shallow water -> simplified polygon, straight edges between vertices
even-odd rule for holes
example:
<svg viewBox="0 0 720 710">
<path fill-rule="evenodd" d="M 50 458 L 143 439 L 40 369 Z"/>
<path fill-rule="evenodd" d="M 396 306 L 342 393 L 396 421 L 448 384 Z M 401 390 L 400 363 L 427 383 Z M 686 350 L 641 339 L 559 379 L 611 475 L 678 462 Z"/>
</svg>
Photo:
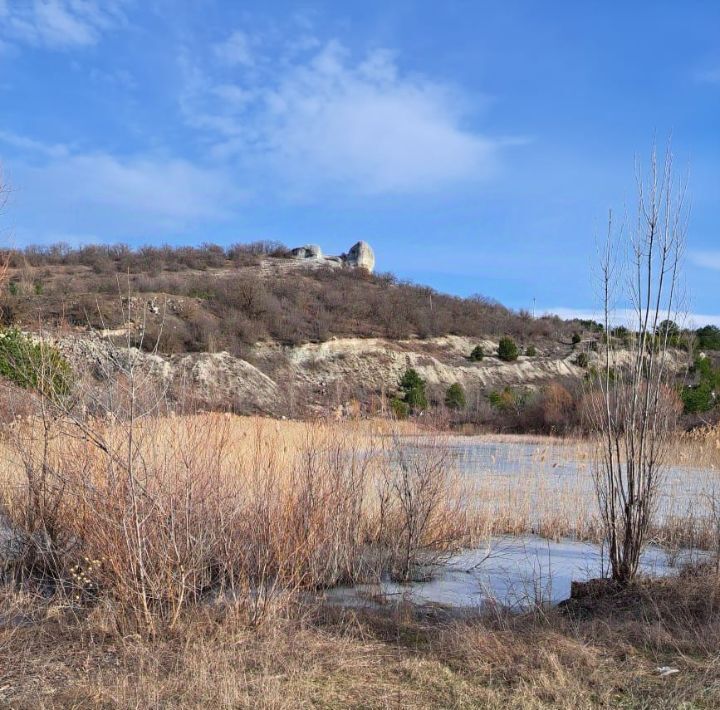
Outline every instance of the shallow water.
<svg viewBox="0 0 720 710">
<path fill-rule="evenodd" d="M 494 602 L 511 608 L 523 608 L 539 603 L 556 603 L 570 596 L 571 581 L 582 581 L 607 575 L 607 559 L 598 545 L 569 539 L 556 542 L 533 535 L 495 537 L 486 548 L 466 551 L 433 569 L 430 581 L 402 585 L 388 581 L 333 590 L 327 594 L 329 599 L 347 605 L 375 604 L 379 601 L 403 600 L 420 605 L 441 605 L 457 608 L 478 608 Z M 458 437 L 443 441 L 459 471 L 472 483 L 477 483 L 476 495 L 469 498 L 468 504 L 496 512 L 512 511 L 513 515 L 526 516 L 529 530 L 538 529 L 542 519 L 550 519 L 556 515 L 585 520 L 596 515 L 596 502 L 589 449 L 582 444 L 551 441 L 536 443 L 492 440 L 484 437 Z M 718 489 L 719 472 L 700 466 L 675 466 L 666 470 L 658 501 L 658 521 L 668 520 L 671 516 L 708 515 L 708 495 Z M 673 574 L 679 566 L 703 554 L 684 551 L 671 557 L 662 548 L 650 546 L 641 560 L 642 573 L 656 575 Z M 419 449 L 432 443 L 416 439 L 407 442 L 408 448 Z"/>
<path fill-rule="evenodd" d="M 539 604 L 554 604 L 568 598 L 572 581 L 582 581 L 606 575 L 607 564 L 599 546 L 570 540 L 555 542 L 533 536 L 514 537 L 504 536 L 492 539 L 487 548 L 463 552 L 433 570 L 434 576 L 428 581 L 399 584 L 387 580 L 377 584 L 366 584 L 331 590 L 326 593 L 327 600 L 349 606 L 374 606 L 380 602 L 406 601 L 418 605 L 439 605 L 461 609 L 481 608 L 491 603 L 519 609 Z M 674 573 L 681 564 L 692 561 L 694 555 L 687 553 L 671 560 L 663 550 L 657 547 L 649 547 L 642 558 L 641 567 L 644 574 L 663 575 Z"/>
</svg>

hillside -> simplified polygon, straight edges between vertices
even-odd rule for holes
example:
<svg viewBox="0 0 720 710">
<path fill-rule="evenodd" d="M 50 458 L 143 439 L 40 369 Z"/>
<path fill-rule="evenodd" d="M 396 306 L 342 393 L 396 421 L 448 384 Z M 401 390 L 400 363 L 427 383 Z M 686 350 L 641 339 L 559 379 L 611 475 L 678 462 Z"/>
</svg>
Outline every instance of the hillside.
<svg viewBox="0 0 720 710">
<path fill-rule="evenodd" d="M 557 430 L 578 425 L 582 378 L 592 363 L 599 333 L 598 324 L 518 313 L 484 297 L 458 298 L 342 263 L 294 258 L 289 250 L 275 243 L 257 243 L 224 249 L 210 244 L 197 248 L 145 248 L 135 251 L 123 246 L 90 246 L 77 250 L 56 246 L 7 253 L 7 285 L 0 298 L 4 322 L 26 330 L 45 329 L 78 371 L 97 371 L 103 362 L 121 362 L 129 345 L 142 351 L 142 364 L 176 401 L 189 397 L 207 407 L 290 416 L 386 411 L 403 372 L 411 366 L 425 379 L 431 404 L 442 404 L 448 386 L 458 381 L 467 393 L 466 420 L 503 428 Z M 509 336 L 518 344 L 520 356 L 510 363 L 496 357 L 500 337 Z M 479 345 L 486 357 L 472 361 L 469 354 Z"/>
<path fill-rule="evenodd" d="M 6 322 L 29 323 L 42 319 L 55 324 L 65 321 L 71 326 L 117 328 L 125 321 L 120 298 L 131 294 L 148 307 L 150 339 L 165 354 L 224 350 L 239 356 L 257 342 L 275 342 L 286 345 L 326 341 L 334 337 L 428 338 L 449 335 L 472 337 L 508 334 L 522 341 L 539 340 L 549 347 L 570 338 L 579 325 L 554 318 L 532 319 L 528 313 L 516 313 L 485 297 L 458 298 L 397 280 L 390 274 L 373 275 L 361 269 L 323 267 L 307 268 L 307 262 L 290 258 L 288 250 L 277 244 L 260 243 L 223 249 L 212 245 L 196 248 L 145 248 L 134 252 L 125 247 L 88 246 L 76 251 L 57 246 L 9 253 L 8 289 L 0 302 Z"/>
</svg>

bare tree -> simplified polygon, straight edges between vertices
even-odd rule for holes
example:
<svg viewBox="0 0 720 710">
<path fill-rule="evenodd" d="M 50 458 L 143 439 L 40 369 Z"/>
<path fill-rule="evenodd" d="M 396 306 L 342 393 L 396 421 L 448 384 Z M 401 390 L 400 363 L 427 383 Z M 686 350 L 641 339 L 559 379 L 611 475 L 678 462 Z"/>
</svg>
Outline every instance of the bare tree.
<svg viewBox="0 0 720 710">
<path fill-rule="evenodd" d="M 638 199 L 636 220 L 616 232 L 610 214 L 607 243 L 601 258 L 601 268 L 605 337 L 602 366 L 591 397 L 593 424 L 602 437 L 594 467 L 596 493 L 605 530 L 612 574 L 615 580 L 625 584 L 636 575 L 657 506 L 658 490 L 664 475 L 667 443 L 680 411 L 674 385 L 678 364 L 672 345 L 669 323 L 677 323 L 681 317 L 680 269 L 687 225 L 684 184 L 678 184 L 673 175 L 672 155 L 668 148 L 661 165 L 653 148 L 648 174 L 644 176 L 638 165 L 637 176 Z M 613 329 L 619 322 L 614 309 L 617 304 L 628 307 L 629 338 L 615 338 Z"/>
<path fill-rule="evenodd" d="M 0 213 L 5 205 L 7 200 L 8 192 L 8 187 L 4 177 L 3 169 L 0 163 Z"/>
</svg>

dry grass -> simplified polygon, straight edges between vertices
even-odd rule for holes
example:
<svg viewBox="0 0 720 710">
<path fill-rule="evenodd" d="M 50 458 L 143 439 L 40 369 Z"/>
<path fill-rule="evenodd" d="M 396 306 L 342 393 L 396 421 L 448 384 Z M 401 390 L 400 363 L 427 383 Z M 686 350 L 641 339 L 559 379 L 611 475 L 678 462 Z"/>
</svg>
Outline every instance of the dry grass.
<svg viewBox="0 0 720 710">
<path fill-rule="evenodd" d="M 681 435 L 677 439 L 676 444 L 673 448 L 673 458 L 677 463 L 687 465 L 704 466 L 720 472 L 720 426 L 699 428 Z"/>
<path fill-rule="evenodd" d="M 129 443 L 127 422 L 108 418 L 92 421 L 93 439 L 62 417 L 16 424 L 0 447 L 3 504 L 13 522 L 27 536 L 16 584 L 0 590 L 0 703 L 15 708 L 88 707 L 268 707 L 485 707 L 489 708 L 708 707 L 720 706 L 720 582 L 710 570 L 636 587 L 616 597 L 560 610 L 459 620 L 402 606 L 384 614 L 311 606 L 304 590 L 375 577 L 384 571 L 402 578 L 407 565 L 442 555 L 492 532 L 540 532 L 551 537 L 589 529 L 594 514 L 587 444 L 544 442 L 523 459 L 520 476 L 487 469 L 461 478 L 448 456 L 448 439 L 431 439 L 407 423 L 399 430 L 385 422 L 302 423 L 209 414 L 148 418 L 135 423 Z M 577 461 L 554 483 L 546 469 Z M 676 666 L 681 673 L 661 679 L 657 666 Z M 407 438 L 420 445 L 398 458 Z M 713 447 L 698 437 L 687 446 Z"/>
<path fill-rule="evenodd" d="M 463 505 L 463 484 L 449 464 L 443 445 L 433 444 L 419 457 L 403 451 L 389 431 L 373 425 L 304 424 L 210 414 L 148 418 L 132 424 L 106 419 L 77 424 L 59 419 L 34 420 L 17 425 L 5 445 L 2 475 L 3 505 L 12 526 L 21 536 L 22 549 L 13 571 L 17 580 L 43 584 L 76 605 L 106 601 L 126 610 L 144 632 L 155 632 L 158 621 L 175 624 L 183 608 L 220 593 L 251 601 L 260 615 L 275 594 L 375 579 L 386 573 L 403 580 L 411 579 L 420 565 L 452 552 L 468 542 L 471 523 Z"/>
<path fill-rule="evenodd" d="M 477 525 L 487 534 L 537 534 L 555 540 L 568 537 L 597 542 L 602 540 L 603 528 L 599 520 L 592 468 L 594 444 L 592 440 L 487 435 L 476 437 L 452 437 L 447 441 L 453 448 L 455 461 L 472 486 L 473 515 Z M 670 468 L 660 485 L 658 513 L 651 531 L 651 541 L 673 550 L 684 548 L 716 550 L 720 536 L 720 432 L 716 429 L 704 429 L 676 436 L 667 448 L 667 463 Z"/>
<path fill-rule="evenodd" d="M 343 610 L 296 609 L 289 615 L 275 615 L 253 628 L 242 610 L 207 606 L 183 617 L 175 628 L 151 639 L 117 634 L 101 609 L 79 618 L 66 609 L 19 600 L 14 604 L 39 618 L 37 625 L 0 630 L 0 701 L 14 708 L 91 707 L 122 708 L 252 707 L 271 708 L 348 707 L 457 708 L 638 708 L 717 707 L 720 702 L 718 579 L 700 574 L 641 586 L 575 610 L 440 622 L 417 616 L 407 609 L 392 615 L 365 615 Z M 677 667 L 680 673 L 660 678 L 657 667 Z"/>
</svg>

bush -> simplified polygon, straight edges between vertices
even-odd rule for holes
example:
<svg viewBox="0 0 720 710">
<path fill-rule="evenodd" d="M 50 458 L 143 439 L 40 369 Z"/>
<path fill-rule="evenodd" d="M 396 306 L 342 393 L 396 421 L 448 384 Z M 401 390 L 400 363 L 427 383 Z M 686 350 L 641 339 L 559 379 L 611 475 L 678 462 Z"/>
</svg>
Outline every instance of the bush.
<svg viewBox="0 0 720 710">
<path fill-rule="evenodd" d="M 583 368 L 587 368 L 589 361 L 587 353 L 579 353 L 575 360 L 575 364 L 579 367 Z"/>
<path fill-rule="evenodd" d="M 697 343 L 698 348 L 704 350 L 720 350 L 720 328 L 712 325 L 706 325 L 696 331 Z"/>
<path fill-rule="evenodd" d="M 500 339 L 498 349 L 498 358 L 507 362 L 516 360 L 519 354 L 518 347 L 512 338 L 506 336 Z"/>
<path fill-rule="evenodd" d="M 459 383 L 454 383 L 447 390 L 445 398 L 445 404 L 449 409 L 456 410 L 464 409 L 466 405 L 466 398 L 464 390 Z"/>
<path fill-rule="evenodd" d="M 544 387 L 539 398 L 539 404 L 540 414 L 542 429 L 548 433 L 568 431 L 576 422 L 576 402 L 571 392 L 559 382 L 552 382 Z"/>
<path fill-rule="evenodd" d="M 16 328 L 10 328 L 0 332 L 0 375 L 9 379 L 22 388 L 34 389 L 51 398 L 67 394 L 70 390 L 71 378 L 70 366 L 57 349 L 45 343 L 35 342 Z"/>
<path fill-rule="evenodd" d="M 718 393 L 720 389 L 720 368 L 714 367 L 710 359 L 706 357 L 698 357 L 695 362 L 691 371 L 698 379 L 697 384 L 684 387 L 681 394 L 685 412 L 690 413 L 706 412 L 714 408 L 718 402 Z"/>
<path fill-rule="evenodd" d="M 391 400 L 391 407 L 393 415 L 397 419 L 406 419 L 409 414 L 409 407 L 407 403 L 401 399 L 396 397 Z"/>
<path fill-rule="evenodd" d="M 574 332 L 572 338 L 572 342 L 573 346 L 574 346 L 580 343 L 582 339 L 580 334 L 576 332 Z"/>
<path fill-rule="evenodd" d="M 682 391 L 681 396 L 685 413 L 696 413 L 707 412 L 714 408 L 716 401 L 713 391 L 709 383 L 704 382 L 695 386 L 685 386 Z"/>
<path fill-rule="evenodd" d="M 469 359 L 472 361 L 482 361 L 484 358 L 484 350 L 482 346 L 478 345 L 470 352 Z"/>
<path fill-rule="evenodd" d="M 502 412 L 509 412 L 517 409 L 518 403 L 518 398 L 515 392 L 509 387 L 505 387 L 503 390 L 491 392 L 488 398 L 492 406 Z"/>
<path fill-rule="evenodd" d="M 408 368 L 403 375 L 400 381 L 399 386 L 403 393 L 403 397 L 404 401 L 412 412 L 427 409 L 427 398 L 425 388 L 425 382 L 413 368 Z"/>
<path fill-rule="evenodd" d="M 525 353 L 526 356 L 530 357 L 534 357 L 537 355 L 537 351 L 534 345 L 530 344 L 532 345 L 527 346 Z"/>
</svg>

